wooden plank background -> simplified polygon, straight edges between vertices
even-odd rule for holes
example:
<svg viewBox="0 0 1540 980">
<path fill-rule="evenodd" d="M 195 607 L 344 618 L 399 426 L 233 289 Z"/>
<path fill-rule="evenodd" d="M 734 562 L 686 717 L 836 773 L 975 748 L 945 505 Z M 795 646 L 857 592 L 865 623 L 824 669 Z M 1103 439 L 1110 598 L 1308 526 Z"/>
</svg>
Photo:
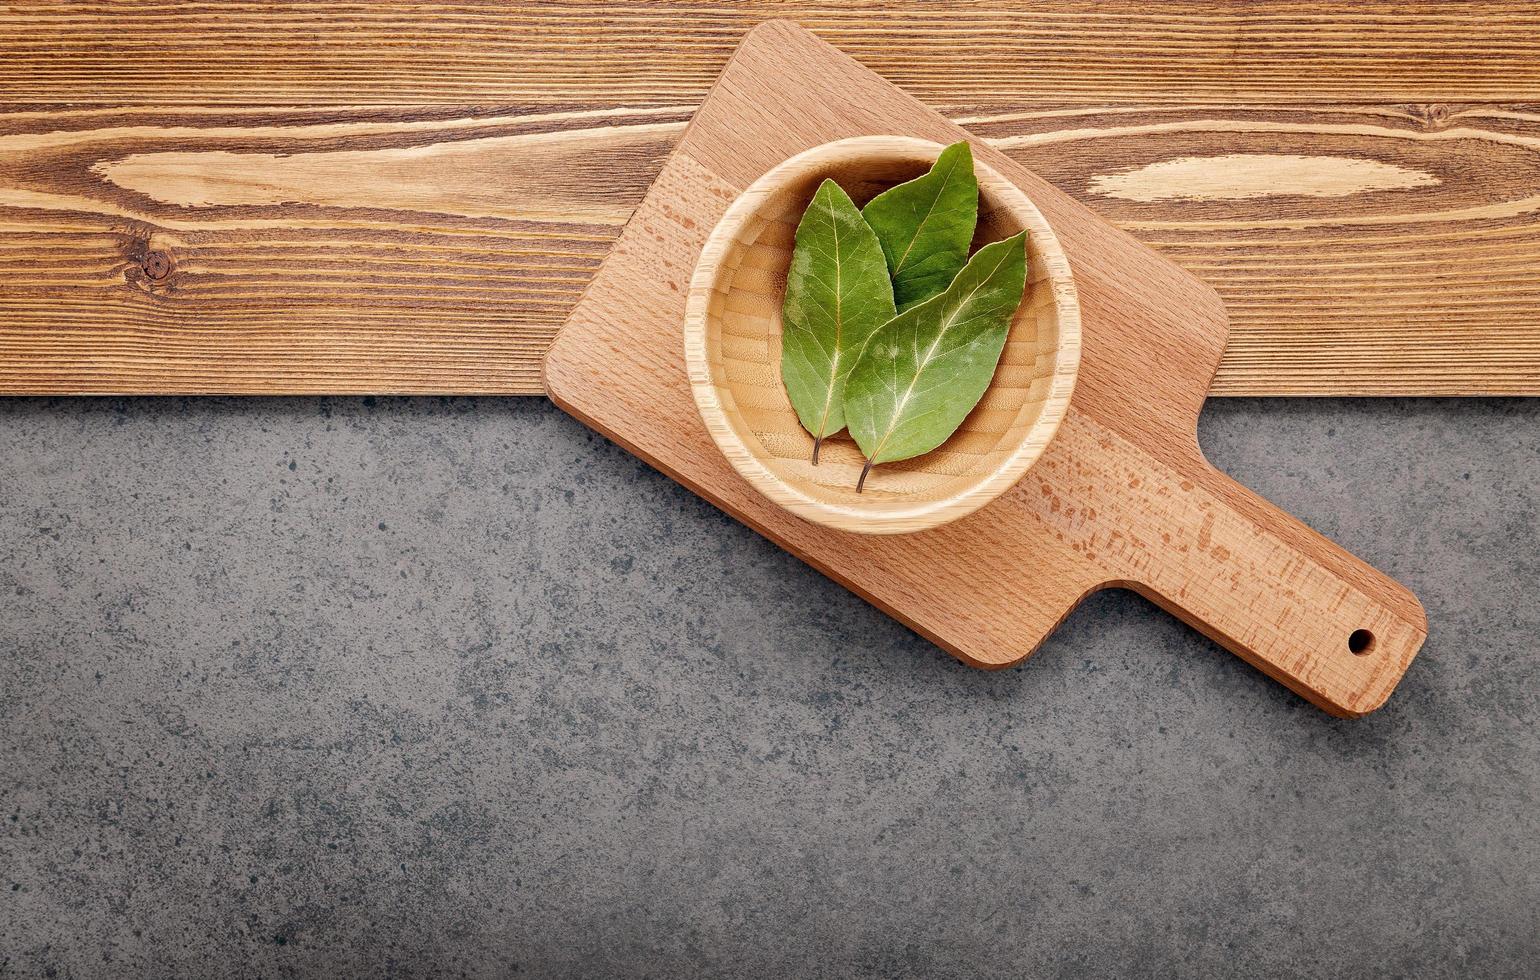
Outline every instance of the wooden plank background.
<svg viewBox="0 0 1540 980">
<path fill-rule="evenodd" d="M 1533 4 L 1203 3 L 655 3 L 21 3 L 0 12 L 0 392 L 538 392 L 541 354 L 737 41 L 753 24 L 778 15 L 803 23 L 1216 285 L 1231 308 L 1233 332 L 1216 394 L 1540 394 L 1540 8 Z"/>
</svg>

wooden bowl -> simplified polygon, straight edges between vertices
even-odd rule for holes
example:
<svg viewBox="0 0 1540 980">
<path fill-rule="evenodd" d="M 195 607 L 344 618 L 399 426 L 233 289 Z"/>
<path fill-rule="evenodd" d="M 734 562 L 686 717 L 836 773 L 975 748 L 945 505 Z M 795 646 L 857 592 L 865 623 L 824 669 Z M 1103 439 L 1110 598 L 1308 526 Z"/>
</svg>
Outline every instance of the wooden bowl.
<svg viewBox="0 0 1540 980">
<path fill-rule="evenodd" d="M 1081 337 L 1079 305 L 1066 258 L 1045 219 L 1021 190 L 983 163 L 974 163 L 980 189 L 980 216 L 974 247 L 1027 230 L 1028 291 L 1015 317 L 993 381 L 974 410 L 946 443 L 924 456 L 874 467 L 859 495 L 855 488 L 865 460 L 846 432 L 824 441 L 817 467 L 810 462 L 813 440 L 799 423 L 781 380 L 781 308 L 797 223 L 821 180 L 832 177 L 860 206 L 885 189 L 925 173 L 943 148 L 938 144 L 909 137 L 877 136 L 841 140 L 808 150 L 764 174 L 733 203 L 707 241 L 691 281 L 685 324 L 685 356 L 694 396 L 709 432 L 737 472 L 773 501 L 805 519 L 837 529 L 868 533 L 897 533 L 924 530 L 968 515 L 1012 486 L 1041 455 L 1067 411 L 1078 368 Z"/>
</svg>

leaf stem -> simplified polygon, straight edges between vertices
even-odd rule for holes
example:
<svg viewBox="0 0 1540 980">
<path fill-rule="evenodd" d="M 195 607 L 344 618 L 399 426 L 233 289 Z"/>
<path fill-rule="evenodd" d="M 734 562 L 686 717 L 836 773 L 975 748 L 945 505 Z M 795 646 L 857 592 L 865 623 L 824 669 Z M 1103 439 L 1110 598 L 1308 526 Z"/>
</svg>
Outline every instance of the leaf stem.
<svg viewBox="0 0 1540 980">
<path fill-rule="evenodd" d="M 823 436 L 815 437 L 812 453 L 811 460 L 812 465 L 817 466 L 819 462 L 819 453 Z"/>
<path fill-rule="evenodd" d="M 856 491 L 859 495 L 863 490 L 864 484 L 873 465 L 873 461 L 868 458 L 858 480 Z"/>
</svg>

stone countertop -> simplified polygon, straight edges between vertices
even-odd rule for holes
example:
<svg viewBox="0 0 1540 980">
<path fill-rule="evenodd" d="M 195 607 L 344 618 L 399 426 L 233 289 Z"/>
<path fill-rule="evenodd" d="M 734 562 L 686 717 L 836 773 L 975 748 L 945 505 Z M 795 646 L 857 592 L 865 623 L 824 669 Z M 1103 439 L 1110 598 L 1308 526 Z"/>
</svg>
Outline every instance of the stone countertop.
<svg viewBox="0 0 1540 980">
<path fill-rule="evenodd" d="M 1521 976 L 1540 949 L 1540 400 L 1221 401 L 1207 407 L 1199 432 L 1213 462 L 1413 588 L 1428 609 L 1431 637 L 1390 704 L 1362 721 L 1332 720 L 1139 598 L 1117 591 L 1092 597 L 1027 665 L 992 674 L 969 669 L 541 401 L 534 399 L 0 400 L 0 975 L 504 976 L 1043 975 Z"/>
</svg>

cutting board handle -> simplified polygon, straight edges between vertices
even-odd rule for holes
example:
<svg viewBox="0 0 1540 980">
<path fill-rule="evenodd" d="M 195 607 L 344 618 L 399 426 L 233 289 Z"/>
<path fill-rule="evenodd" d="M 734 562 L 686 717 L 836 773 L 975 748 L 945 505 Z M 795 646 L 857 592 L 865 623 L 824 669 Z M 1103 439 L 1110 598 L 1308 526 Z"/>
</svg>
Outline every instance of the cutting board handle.
<svg viewBox="0 0 1540 980">
<path fill-rule="evenodd" d="M 1066 546 L 1101 570 L 1103 584 L 1139 592 L 1326 711 L 1340 716 L 1359 717 L 1384 703 L 1425 639 L 1428 625 L 1422 607 L 1409 590 L 1214 468 L 1204 457 L 1194 437 L 1168 432 L 1164 441 L 1150 436 L 1138 443 L 1086 413 L 1072 410 L 1045 456 L 1028 472 L 1018 499 Z"/>
<path fill-rule="evenodd" d="M 1412 592 L 1211 466 L 1201 455 L 1189 466 L 1149 461 L 1138 496 L 1147 505 L 1133 510 L 1136 520 L 1123 533 L 1157 547 L 1116 549 L 1102 564 L 1125 572 L 1120 583 L 1145 595 L 1225 647 L 1328 712 L 1355 718 L 1375 709 L 1387 699 L 1427 635 L 1427 618 Z"/>
</svg>

